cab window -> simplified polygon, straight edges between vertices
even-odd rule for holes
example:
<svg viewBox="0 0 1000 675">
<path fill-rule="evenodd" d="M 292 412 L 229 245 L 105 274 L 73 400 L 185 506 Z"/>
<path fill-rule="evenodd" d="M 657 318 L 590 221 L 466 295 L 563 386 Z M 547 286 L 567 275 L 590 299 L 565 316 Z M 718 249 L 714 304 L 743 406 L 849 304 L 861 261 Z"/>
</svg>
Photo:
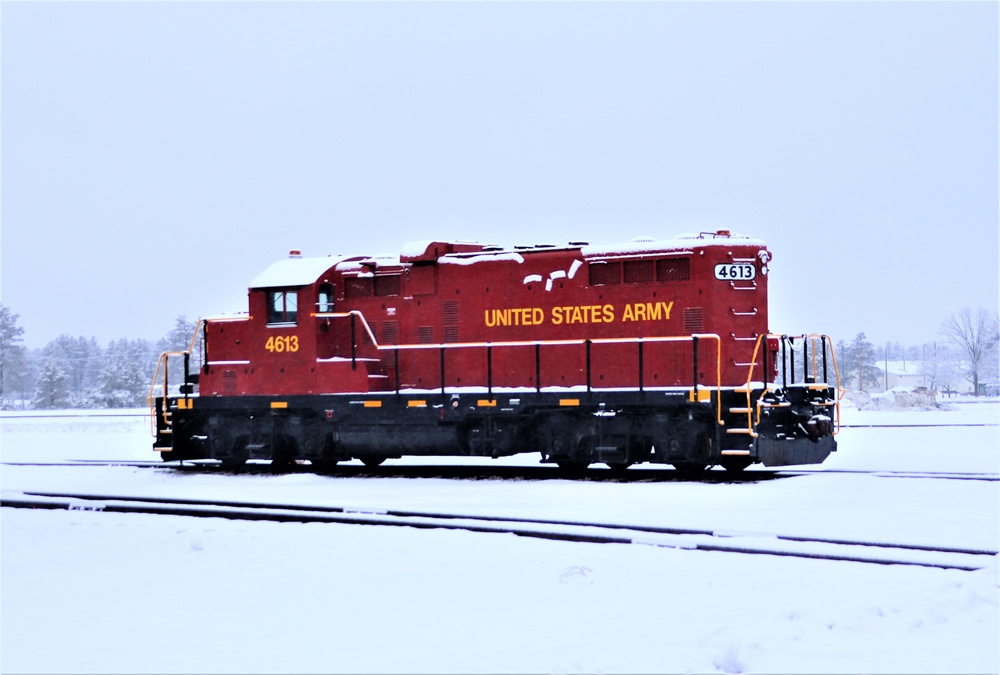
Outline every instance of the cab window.
<svg viewBox="0 0 1000 675">
<path fill-rule="evenodd" d="M 276 290 L 267 292 L 267 324 L 292 323 L 297 323 L 297 291 L 289 290 Z"/>
<path fill-rule="evenodd" d="M 317 311 L 318 313 L 334 312 L 334 290 L 332 284 L 323 284 L 319 286 L 318 292 Z"/>
</svg>

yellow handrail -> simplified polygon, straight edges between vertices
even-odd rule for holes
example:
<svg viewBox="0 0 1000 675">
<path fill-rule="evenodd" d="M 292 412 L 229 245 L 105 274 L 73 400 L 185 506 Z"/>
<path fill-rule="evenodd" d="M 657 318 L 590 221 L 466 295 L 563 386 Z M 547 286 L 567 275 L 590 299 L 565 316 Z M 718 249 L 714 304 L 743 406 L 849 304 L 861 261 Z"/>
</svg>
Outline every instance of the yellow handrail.
<svg viewBox="0 0 1000 675">
<path fill-rule="evenodd" d="M 523 347 L 540 345 L 559 346 L 585 345 L 588 341 L 584 338 L 553 340 L 540 340 L 450 343 L 390 345 L 379 345 L 363 313 L 357 309 L 346 312 L 322 312 L 310 313 L 313 318 L 346 318 L 354 316 L 360 319 L 363 328 L 377 351 L 394 351 L 428 349 L 449 349 L 507 347 Z M 722 347 L 720 335 L 712 333 L 701 333 L 683 336 L 639 337 L 617 338 L 596 338 L 588 340 L 592 344 L 636 344 L 640 343 L 693 342 L 695 338 L 715 340 L 716 346 L 716 420 L 719 425 L 723 425 L 721 405 L 721 353 Z M 163 399 L 167 397 L 167 379 L 168 357 L 190 355 L 194 350 L 200 331 L 206 320 L 200 319 L 197 325 L 188 350 L 164 352 L 158 360 L 148 399 L 150 408 L 153 431 L 155 436 L 155 400 L 161 365 L 164 373 L 162 395 Z M 697 402 L 697 385 L 696 381 L 691 393 Z M 166 424 L 168 412 L 165 408 L 162 412 Z"/>
<path fill-rule="evenodd" d="M 162 398 L 166 399 L 168 395 L 168 359 L 172 356 L 190 356 L 194 351 L 200 331 L 205 323 L 205 319 L 200 319 L 197 323 L 187 350 L 183 351 L 167 351 L 160 354 L 154 372 L 147 401 L 150 411 L 151 434 L 156 437 L 156 413 L 155 409 L 156 389 L 160 378 L 161 364 L 163 373 Z M 168 411 L 166 407 L 161 411 L 165 425 L 169 423 Z"/>
<path fill-rule="evenodd" d="M 747 404 L 745 409 L 747 416 L 747 429 L 750 437 L 757 438 L 758 434 L 754 430 L 754 425 L 760 423 L 762 408 L 769 406 L 763 402 L 764 395 L 772 389 L 771 383 L 765 382 L 763 390 L 758 398 L 756 409 L 756 423 L 753 417 L 753 409 L 751 405 L 751 385 L 761 343 L 768 338 L 786 339 L 788 336 L 767 333 L 758 336 L 751 361 L 746 386 Z M 836 406 L 836 422 L 833 434 L 838 434 L 840 429 L 840 401 L 842 397 L 839 372 L 832 339 L 828 335 L 816 334 L 804 334 L 800 336 L 791 336 L 811 339 L 813 346 L 813 378 L 817 373 L 816 339 L 824 339 L 829 345 L 836 381 L 836 401 L 814 404 L 822 406 Z M 765 360 L 767 355 L 765 350 Z"/>
<path fill-rule="evenodd" d="M 347 318 L 353 315 L 360 319 L 363 327 L 377 351 L 394 351 L 432 349 L 452 349 L 502 347 L 532 347 L 537 345 L 562 346 L 585 345 L 589 340 L 585 338 L 546 340 L 531 340 L 515 341 L 444 343 L 423 344 L 379 345 L 364 315 L 358 309 L 347 312 L 317 312 L 310 315 L 317 318 Z M 693 342 L 694 338 L 715 340 L 716 346 L 716 382 L 717 424 L 723 425 L 721 406 L 721 337 L 713 333 L 704 333 L 681 336 L 611 338 L 597 338 L 589 339 L 590 344 L 626 344 L 676 342 Z M 692 392 L 696 392 L 697 382 Z"/>
</svg>

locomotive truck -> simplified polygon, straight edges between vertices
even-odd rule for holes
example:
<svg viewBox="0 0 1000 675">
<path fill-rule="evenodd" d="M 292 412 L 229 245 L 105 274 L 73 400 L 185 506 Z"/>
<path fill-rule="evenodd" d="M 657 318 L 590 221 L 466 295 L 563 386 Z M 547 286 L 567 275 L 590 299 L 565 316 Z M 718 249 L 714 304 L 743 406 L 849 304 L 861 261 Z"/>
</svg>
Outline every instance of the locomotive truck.
<svg viewBox="0 0 1000 675">
<path fill-rule="evenodd" d="M 264 270 L 250 283 L 248 312 L 201 319 L 188 349 L 161 355 L 150 396 L 156 450 L 166 461 L 212 459 L 233 467 L 254 458 L 283 463 L 305 460 L 324 468 L 355 458 L 369 465 L 408 455 L 498 457 L 537 452 L 543 462 L 574 470 L 599 462 L 617 469 L 644 462 L 666 464 L 694 473 L 716 465 L 738 472 L 756 462 L 769 466 L 821 463 L 836 447 L 839 384 L 831 340 L 826 335 L 769 333 L 767 283 L 771 255 L 764 242 L 722 230 L 662 240 L 637 240 L 617 245 L 566 244 L 505 247 L 466 242 L 425 241 L 405 245 L 400 255 L 304 257 L 298 250 Z"/>
</svg>

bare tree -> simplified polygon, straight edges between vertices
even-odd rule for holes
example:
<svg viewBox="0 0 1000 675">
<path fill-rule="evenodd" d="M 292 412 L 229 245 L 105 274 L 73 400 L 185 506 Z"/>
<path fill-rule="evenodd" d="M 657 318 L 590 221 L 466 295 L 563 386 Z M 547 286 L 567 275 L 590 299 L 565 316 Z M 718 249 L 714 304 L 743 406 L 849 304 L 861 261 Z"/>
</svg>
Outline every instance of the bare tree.
<svg viewBox="0 0 1000 675">
<path fill-rule="evenodd" d="M 978 396 L 980 392 L 980 376 L 988 371 L 987 361 L 996 351 L 996 346 L 1000 337 L 1000 329 L 998 329 L 998 315 L 996 311 L 991 312 L 982 307 L 978 308 L 965 307 L 949 317 L 942 323 L 941 332 L 947 339 L 960 349 L 966 361 L 966 377 L 973 385 L 974 394 Z"/>
</svg>

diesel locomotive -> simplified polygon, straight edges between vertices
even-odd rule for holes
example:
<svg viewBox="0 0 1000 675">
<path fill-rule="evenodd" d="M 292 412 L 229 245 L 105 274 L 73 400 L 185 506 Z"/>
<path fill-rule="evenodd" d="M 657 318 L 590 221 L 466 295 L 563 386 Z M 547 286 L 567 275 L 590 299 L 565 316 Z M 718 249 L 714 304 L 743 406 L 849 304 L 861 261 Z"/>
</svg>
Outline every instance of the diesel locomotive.
<svg viewBox="0 0 1000 675">
<path fill-rule="evenodd" d="M 691 473 L 718 465 L 737 472 L 756 462 L 769 466 L 821 463 L 836 447 L 839 383 L 831 341 L 826 335 L 769 333 L 767 283 L 771 255 L 764 242 L 722 230 L 661 240 L 637 240 L 617 245 L 566 244 L 505 247 L 465 242 L 426 241 L 405 245 L 399 256 L 304 257 L 298 250 L 264 270 L 250 283 L 248 312 L 201 319 L 188 350 L 161 354 L 150 397 L 155 449 L 165 461 L 213 459 L 234 467 L 254 458 L 283 463 L 305 460 L 326 468 L 353 458 L 370 465 L 407 455 L 497 457 L 539 452 L 541 461 L 574 470 L 599 462 L 617 469 L 644 462 L 667 464 Z"/>
</svg>

